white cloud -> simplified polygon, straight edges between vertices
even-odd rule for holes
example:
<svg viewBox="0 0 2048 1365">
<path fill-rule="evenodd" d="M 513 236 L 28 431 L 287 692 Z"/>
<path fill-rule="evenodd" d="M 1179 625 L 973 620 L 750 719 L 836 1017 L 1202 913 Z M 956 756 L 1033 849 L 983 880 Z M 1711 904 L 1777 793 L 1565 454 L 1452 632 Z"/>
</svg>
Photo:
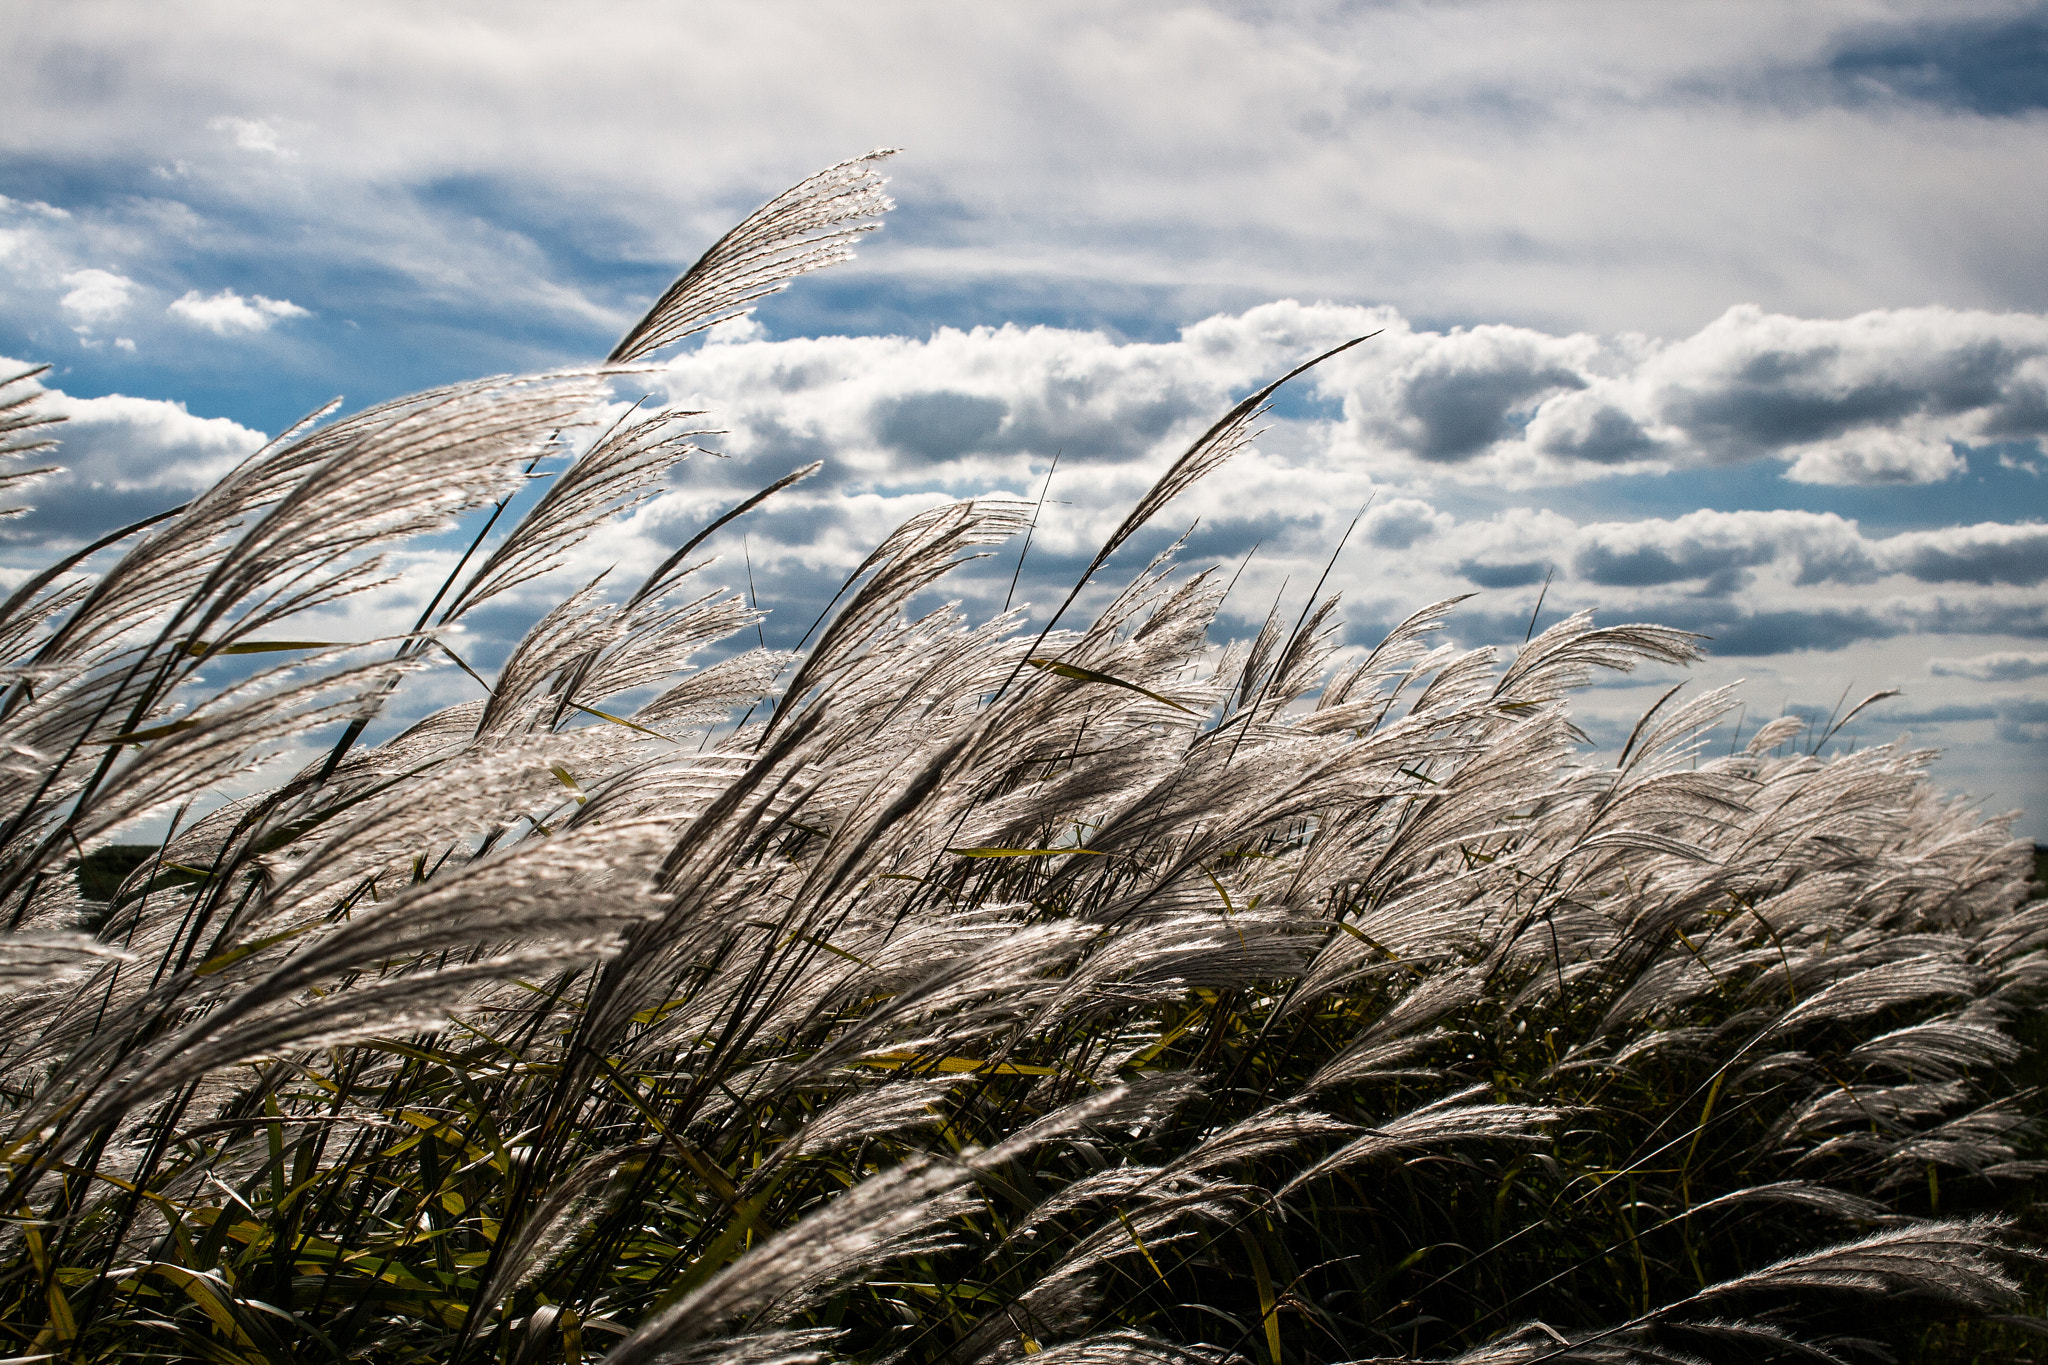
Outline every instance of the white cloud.
<svg viewBox="0 0 2048 1365">
<path fill-rule="evenodd" d="M 236 146 L 243 150 L 259 152 L 287 159 L 296 155 L 281 145 L 279 130 L 271 121 L 233 117 L 218 117 L 208 123 L 210 129 L 231 134 Z"/>
<path fill-rule="evenodd" d="M 1994 731 L 2000 740 L 2017 744 L 2048 744 L 2048 703 L 2037 699 L 2013 699 L 2000 708 L 1999 723 Z"/>
<path fill-rule="evenodd" d="M 1965 658 L 1943 657 L 1929 658 L 1927 665 L 1928 672 L 1936 676 L 1965 678 L 1983 682 L 2013 682 L 2048 676 L 2048 653 L 2038 652 L 2000 651 Z"/>
<path fill-rule="evenodd" d="M 67 417 L 54 431 L 70 482 L 105 492 L 122 493 L 164 489 L 187 494 L 205 489 L 263 442 L 263 434 L 228 419 L 193 416 L 182 403 L 116 394 L 93 398 L 77 398 L 54 391 L 47 400 L 50 410 Z"/>
<path fill-rule="evenodd" d="M 169 305 L 167 313 L 220 335 L 260 333 L 267 330 L 280 320 L 312 316 L 309 311 L 287 300 L 274 300 L 259 294 L 246 298 L 231 289 L 224 289 L 215 295 L 203 296 L 196 290 L 189 291 Z"/>
<path fill-rule="evenodd" d="M 21 213 L 55 221 L 69 220 L 72 216 L 69 211 L 38 200 L 16 200 L 0 194 L 0 213 Z"/>
<path fill-rule="evenodd" d="M 1347 374 L 1347 381 L 1325 380 L 1325 388 L 1342 381 L 1347 418 L 1355 436 L 1367 446 L 1392 447 L 1430 464 L 1451 465 L 1474 459 L 1515 440 L 1517 429 L 1552 395 L 1585 388 L 1600 345 L 1590 336 L 1555 337 L 1525 328 L 1492 325 L 1441 333 L 1412 333 L 1403 320 L 1389 316 L 1386 335 L 1366 344 L 1367 354 L 1350 353 L 1335 374 Z"/>
<path fill-rule="evenodd" d="M 1799 450 L 1786 474 L 1794 482 L 1837 485 L 1920 484 L 1937 482 L 1964 473 L 1967 467 L 1948 440 L 1908 430 L 1867 430 L 1817 447 Z"/>
<path fill-rule="evenodd" d="M 1979 313 L 1937 308 L 1871 312 L 1841 321 L 1784 317 L 1742 304 L 1687 338 L 1663 343 L 1632 335 L 1602 339 L 1495 326 L 1416 333 L 1395 316 L 1385 337 L 1340 359 L 1316 382 L 1344 399 L 1349 435 L 1363 450 L 1390 450 L 1475 480 L 1509 479 L 1518 485 L 1763 459 L 1783 460 L 1796 482 L 1847 484 L 1929 483 L 1964 470 L 1954 443 L 2038 442 L 2048 434 L 2048 315 Z"/>
<path fill-rule="evenodd" d="M 104 269 L 88 268 L 65 273 L 61 282 L 71 288 L 60 300 L 60 306 L 84 324 L 94 324 L 115 318 L 125 311 L 137 286 L 135 281 Z"/>
<path fill-rule="evenodd" d="M 1841 321 L 1788 317 L 1745 305 L 1734 307 L 1689 339 L 1656 350 L 1635 372 L 1597 386 L 1587 402 L 1606 400 L 1641 430 L 1672 433 L 1702 459 L 1728 464 L 1766 454 L 1794 460 L 1793 477 L 1815 482 L 1927 482 L 1961 469 L 1946 445 L 1949 441 L 2035 439 L 2048 432 L 2048 315 L 1971 312 L 1934 307 L 1868 312 Z"/>
</svg>

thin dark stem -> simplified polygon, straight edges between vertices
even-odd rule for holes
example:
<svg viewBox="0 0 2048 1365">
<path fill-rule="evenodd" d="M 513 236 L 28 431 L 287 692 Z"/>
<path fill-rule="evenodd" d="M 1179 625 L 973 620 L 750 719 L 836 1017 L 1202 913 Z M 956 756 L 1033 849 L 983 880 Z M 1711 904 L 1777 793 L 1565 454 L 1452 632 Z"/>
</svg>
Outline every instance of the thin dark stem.
<svg viewBox="0 0 2048 1365">
<path fill-rule="evenodd" d="M 1026 558 L 1032 543 L 1038 521 L 1047 497 L 1052 479 L 1064 447 L 1057 450 L 1050 464 L 1036 504 L 1003 605 L 1002 613 L 1006 614 L 1010 609 Z"/>
<path fill-rule="evenodd" d="M 1547 567 L 1543 585 L 1526 629 L 1523 643 L 1527 644 L 1533 636 L 1534 628 L 1547 595 L 1554 571 L 1554 566 Z"/>
</svg>

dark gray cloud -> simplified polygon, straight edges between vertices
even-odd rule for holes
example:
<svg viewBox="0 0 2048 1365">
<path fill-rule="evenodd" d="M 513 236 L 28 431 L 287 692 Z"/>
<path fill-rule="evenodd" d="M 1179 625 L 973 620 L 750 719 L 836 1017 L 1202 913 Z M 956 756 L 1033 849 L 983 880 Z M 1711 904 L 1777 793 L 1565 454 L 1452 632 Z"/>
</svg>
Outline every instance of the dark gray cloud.
<svg viewBox="0 0 2048 1365">
<path fill-rule="evenodd" d="M 1954 473 L 1958 467 L 1948 447 L 1956 441 L 2041 437 L 2048 429 L 2042 422 L 2042 359 L 2048 356 L 2048 325 L 2038 318 L 1925 309 L 1869 314 L 1839 322 L 1792 319 L 1746 307 L 1732 309 L 1706 329 L 1648 361 L 1638 382 L 1638 406 L 1647 419 L 1684 433 L 1685 442 L 1713 461 L 1727 463 L 1773 454 L 1795 459 L 1795 475 L 1823 482 L 1912 482 Z"/>
<path fill-rule="evenodd" d="M 1830 609 L 1810 612 L 1788 611 L 1751 613 L 1723 622 L 1700 622 L 1717 628 L 1701 631 L 1710 637 L 1710 650 L 1723 657 L 1759 657 L 1794 651 L 1839 649 L 1865 641 L 1889 638 L 1901 633 L 1901 628 L 1860 610 Z"/>
<path fill-rule="evenodd" d="M 1436 532 L 1449 520 L 1426 503 L 1415 499 L 1396 499 L 1372 509 L 1366 520 L 1367 537 L 1372 544 L 1389 549 L 1406 549 Z"/>
<path fill-rule="evenodd" d="M 1989 596 L 1942 594 L 1920 608 L 1916 615 L 1917 627 L 1930 633 L 1965 635 L 1986 635 L 2048 640 L 2048 602 L 2037 598 L 2015 600 L 2005 595 Z"/>
<path fill-rule="evenodd" d="M 2048 653 L 2000 651 L 1967 658 L 1934 657 L 1928 660 L 1927 667 L 1930 674 L 1941 677 L 1961 677 L 1983 682 L 2013 682 L 2048 676 Z"/>
<path fill-rule="evenodd" d="M 1957 448 L 1988 443 L 2038 444 L 2048 433 L 2048 316 L 1922 308 L 1872 312 L 1841 320 L 1793 318 L 1738 304 L 1689 337 L 1660 345 L 1622 336 L 1603 341 L 1494 326 L 1436 333 L 1399 331 L 1379 353 L 1363 353 L 1325 386 L 1341 390 L 1353 429 L 1362 440 L 1437 465 L 1457 465 L 1527 481 L 1546 473 L 1595 478 L 1610 471 L 1783 460 L 1801 482 L 1851 484 L 1922 483 L 1954 477 L 1965 467 Z"/>
<path fill-rule="evenodd" d="M 960 392 L 941 390 L 888 396 L 875 404 L 874 426 L 877 439 L 895 450 L 932 460 L 946 459 L 985 448 L 1001 427 L 1009 409 L 1002 400 Z"/>
<path fill-rule="evenodd" d="M 1719 594 L 1734 591 L 1748 580 L 1744 570 L 1775 558 L 1777 547 L 1769 544 L 1709 546 L 1696 543 L 1675 548 L 1653 545 L 1637 545 L 1625 549 L 1597 542 L 1580 551 L 1572 563 L 1578 577 L 1602 585 L 1640 587 L 1661 585 L 1693 579 L 1706 579 L 1702 591 Z"/>
<path fill-rule="evenodd" d="M 1342 398 L 1349 427 L 1369 446 L 1400 451 L 1430 466 L 1466 464 L 1513 440 L 1545 397 L 1586 388 L 1593 347 L 1590 338 L 1561 338 L 1525 328 L 1490 325 L 1441 333 L 1412 331 L 1398 313 L 1351 310 L 1346 318 L 1331 310 L 1332 341 L 1374 330 L 1383 334 L 1317 376 L 1315 382 L 1325 395 Z"/>
<path fill-rule="evenodd" d="M 1570 533 L 1565 545 L 1573 572 L 1582 581 L 1603 586 L 1640 588 L 1694 582 L 1704 594 L 1726 594 L 1746 586 L 1753 571 L 1772 564 L 1783 565 L 1795 587 L 1855 586 L 1898 575 L 1923 583 L 2031 587 L 2048 580 L 2048 524 L 1987 522 L 1877 537 L 1865 535 L 1857 524 L 1835 514 L 1785 510 L 1701 511 L 1673 519 L 1652 518 L 1590 524 Z"/>
<path fill-rule="evenodd" d="M 1999 584 L 2034 586 L 2048 579 L 2048 525 L 2005 525 L 1993 524 L 1903 535 L 1894 539 L 1888 557 L 1897 569 L 1920 581 L 1934 583 L 1966 582 L 1984 585 Z"/>
<path fill-rule="evenodd" d="M 1638 420 L 1614 405 L 1602 403 L 1574 411 L 1544 426 L 1534 443 L 1542 453 L 1563 459 L 1610 465 L 1648 459 L 1663 453 L 1663 448 Z"/>
<path fill-rule="evenodd" d="M 1580 389 L 1587 382 L 1573 370 L 1557 366 L 1526 367 L 1512 363 L 1515 357 L 1500 356 L 1490 365 L 1432 364 L 1407 377 L 1402 402 L 1416 429 L 1406 447 L 1421 459 L 1437 463 L 1467 460 L 1512 434 L 1510 414 L 1533 399 L 1563 389 Z"/>
<path fill-rule="evenodd" d="M 1880 561 L 1887 542 L 1865 538 L 1854 523 L 1832 514 L 1791 511 L 1717 511 L 1705 509 L 1674 519 L 1649 518 L 1595 523 L 1561 534 L 1558 549 L 1578 580 L 1605 587 L 1647 588 L 1688 582 L 1703 595 L 1726 595 L 1744 588 L 1764 565 L 1783 564 L 1800 586 L 1824 583 L 1853 584 L 1872 581 L 1885 571 Z"/>
<path fill-rule="evenodd" d="M 1630 611 L 1631 616 L 1694 631 L 1706 637 L 1709 653 L 1719 658 L 1757 658 L 1803 651 L 1833 651 L 1867 641 L 1890 638 L 1905 632 L 1907 626 L 1864 609 L 1849 607 L 1825 607 L 1809 610 L 1746 611 L 1730 604 L 1699 599 L 1678 599 L 1642 605 Z"/>
<path fill-rule="evenodd" d="M 2048 744 L 2048 701 L 2031 698 L 2008 700 L 2000 703 L 1994 733 L 1999 740 L 2009 743 L 2028 744 Z"/>
<path fill-rule="evenodd" d="M 1828 337 L 1730 358 L 1711 386 L 1674 386 L 1665 396 L 1659 416 L 1686 429 L 1698 444 L 1746 459 L 1754 449 L 1808 444 L 1919 415 L 1951 416 L 1982 408 L 1995 409 L 1985 425 L 2002 433 L 2013 429 L 2009 416 L 1996 411 L 2015 371 L 2036 353 L 1989 342 L 1952 349 L 1908 374 L 1869 365 L 1850 339 Z"/>
<path fill-rule="evenodd" d="M 1483 588 L 1502 589 L 1523 586 L 1542 581 L 1549 568 L 1545 563 L 1538 561 L 1498 564 L 1468 560 L 1457 564 L 1457 573 Z"/>
</svg>

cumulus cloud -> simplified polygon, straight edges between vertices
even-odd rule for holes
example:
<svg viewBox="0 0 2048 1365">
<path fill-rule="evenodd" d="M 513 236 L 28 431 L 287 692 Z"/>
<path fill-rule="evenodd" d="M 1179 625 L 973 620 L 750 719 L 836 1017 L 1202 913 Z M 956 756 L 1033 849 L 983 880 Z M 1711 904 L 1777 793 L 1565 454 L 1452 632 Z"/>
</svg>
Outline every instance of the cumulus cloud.
<svg viewBox="0 0 2048 1365">
<path fill-rule="evenodd" d="M 1627 615 L 1637 619 L 1650 619 L 1701 634 L 1715 657 L 1750 659 L 1813 651 L 1830 652 L 1897 636 L 1913 629 L 1913 623 L 1898 612 L 1824 603 L 1785 608 L 1720 601 L 1681 598 L 1632 603 Z"/>
<path fill-rule="evenodd" d="M 1858 432 L 1855 436 L 1797 450 L 1786 476 L 1797 482 L 1840 485 L 1933 483 L 1963 473 L 1965 465 L 1950 442 L 1939 435 L 1903 429 Z"/>
<path fill-rule="evenodd" d="M 1994 720 L 2000 715 L 1997 705 L 1979 703 L 1913 707 L 1894 704 L 1882 704 L 1868 713 L 1872 721 L 1887 725 L 1937 725 Z M 1806 712 L 1811 720 L 1821 720 L 1824 716 L 1819 708 L 1794 707 L 1788 709 Z"/>
<path fill-rule="evenodd" d="M 1897 535 L 1879 543 L 1879 560 L 1922 582 L 1964 582 L 1988 585 L 2002 583 L 2033 587 L 2048 578 L 2048 525 L 1988 523 Z"/>
<path fill-rule="evenodd" d="M 776 342 L 738 341 L 683 353 L 658 378 L 670 401 L 712 410 L 725 434 L 719 447 L 765 472 L 825 457 L 829 469 L 810 489 L 891 495 L 916 490 L 1023 492 L 1057 454 L 1061 465 L 1051 493 L 1089 525 L 1116 520 L 1163 463 L 1247 391 L 1320 345 L 1331 321 L 1297 303 L 1277 303 L 1196 324 L 1169 343 L 1125 343 L 1098 332 L 1041 327 L 940 328 L 928 337 L 826 337 Z M 1427 506 L 1416 504 L 1385 515 L 1428 516 Z"/>
<path fill-rule="evenodd" d="M 1296 402 L 1231 469 L 1191 491 L 1160 527 L 1203 521 L 1198 553 L 1234 560 L 1258 541 L 1263 547 L 1243 586 L 1248 602 L 1321 561 L 1356 505 L 1374 495 L 1351 554 L 1371 558 L 1378 613 L 1476 588 L 1518 597 L 1523 624 L 1538 586 L 1553 578 L 1552 606 L 1595 605 L 1639 619 L 1661 619 L 1714 636 L 1716 653 L 1742 657 L 1843 649 L 1921 629 L 2034 638 L 2048 632 L 2048 607 L 2034 590 L 2048 580 L 2048 525 L 1995 521 L 1877 534 L 1840 513 L 1786 509 L 1701 510 L 1676 517 L 1641 516 L 1586 492 L 1579 519 L 1534 506 L 1480 513 L 1464 471 L 1531 443 L 1525 430 L 1464 461 L 1434 459 L 1617 375 L 1641 373 L 1661 352 L 1647 340 L 1550 337 L 1520 329 L 1425 332 L 1386 310 L 1281 302 L 1207 319 L 1166 342 L 1124 342 L 1098 332 L 1042 327 L 939 329 L 928 336 L 738 340 L 677 355 L 655 381 L 671 402 L 710 410 L 731 463 L 703 465 L 635 524 L 651 543 L 676 543 L 721 508 L 798 464 L 826 460 L 826 473 L 785 497 L 752 542 L 757 565 L 851 563 L 896 519 L 944 494 L 1034 496 L 1054 454 L 1061 459 L 1020 597 L 1048 595 L 1031 577 L 1087 553 L 1173 455 L 1239 396 L 1337 338 L 1387 328 L 1321 390 L 1342 403 L 1337 413 Z M 1451 391 L 1464 393 L 1480 414 L 1463 428 L 1449 418 Z M 1363 450 L 1356 434 L 1369 408 L 1380 440 Z M 1574 365 L 1586 388 L 1557 387 Z"/>
<path fill-rule="evenodd" d="M 1665 342 L 1636 337 L 1555 336 L 1523 328 L 1489 327 L 1418 333 L 1393 317 L 1384 344 L 1345 358 L 1320 384 L 1343 398 L 1349 435 L 1367 450 L 1391 450 L 1428 464 L 1466 468 L 1474 478 L 1510 477 L 1524 483 L 1772 459 L 1796 482 L 1840 484 L 1928 483 L 1963 470 L 1958 444 L 2039 441 L 2048 434 L 2048 316 L 1927 308 L 1875 311 L 1842 320 L 1792 318 L 1740 304 L 1688 338 Z"/>
<path fill-rule="evenodd" d="M 70 287 L 60 300 L 60 307 L 84 324 L 95 324 L 113 319 L 125 311 L 137 286 L 135 281 L 104 269 L 88 268 L 69 272 L 62 276 L 62 283 Z"/>
<path fill-rule="evenodd" d="M 1455 519 L 1436 509 L 1426 502 L 1411 498 L 1396 498 L 1373 506 L 1365 517 L 1365 534 L 1371 544 L 1389 549 L 1404 550 L 1452 525 Z"/>
<path fill-rule="evenodd" d="M 220 335 L 261 333 L 284 319 L 312 316 L 309 311 L 287 300 L 271 299 L 260 294 L 245 298 L 230 288 L 205 297 L 197 290 L 189 291 L 170 304 L 167 311 L 171 315 Z"/>
<path fill-rule="evenodd" d="M 1411 332 L 1393 317 L 1385 343 L 1346 367 L 1352 376 L 1343 393 L 1347 417 L 1360 438 L 1375 445 L 1390 446 L 1428 463 L 1447 464 L 1468 461 L 1518 437 L 1520 427 L 1549 395 L 1586 388 L 1586 371 L 1598 357 L 1598 343 L 1591 337 L 1554 337 L 1519 327 L 1485 326 L 1442 334 Z"/>
<path fill-rule="evenodd" d="M 1982 682 L 2013 682 L 2048 676 L 2048 653 L 2032 652 L 2000 651 L 1969 657 L 1935 657 L 1928 660 L 1927 670 L 1935 676 L 1960 677 Z"/>
<path fill-rule="evenodd" d="M 2037 439 L 2048 429 L 2048 317 L 1927 308 L 1868 312 L 1842 321 L 1786 317 L 1743 304 L 1732 308 L 1693 337 L 1657 350 L 1633 373 L 1597 387 L 1585 402 L 1607 400 L 1646 432 L 1665 432 L 1710 462 L 1729 463 L 1768 454 L 1793 460 L 1792 477 L 1812 482 L 1926 482 L 1961 468 L 1946 445 L 1951 441 Z"/>
<path fill-rule="evenodd" d="M 2048 524 L 1991 522 L 1868 537 L 1855 521 L 1836 514 L 1788 510 L 1701 510 L 1684 516 L 1546 527 L 1545 545 L 1582 582 L 1613 588 L 1654 588 L 1681 584 L 1702 595 L 1723 595 L 1746 588 L 1760 570 L 1774 569 L 1776 582 L 1787 588 L 1870 584 L 1895 576 L 1921 583 L 2034 586 L 2048 579 Z M 1503 558 L 1497 548 L 1506 540 L 1527 544 L 1527 531 L 1500 519 L 1461 527 L 1456 538 L 1488 549 L 1469 562 L 1484 567 Z M 1490 587 L 1483 572 L 1472 580 Z"/>
<path fill-rule="evenodd" d="M 1870 556 L 1854 524 L 1833 514 L 1774 511 L 1701 511 L 1674 520 L 1654 519 L 1587 526 L 1577 531 L 1572 561 L 1577 577 L 1602 586 L 1648 587 L 1695 581 L 1702 593 L 1722 594 L 1746 585 L 1754 568 L 1783 559 L 1796 563 L 1798 581 L 1873 575 Z"/>
<path fill-rule="evenodd" d="M 677 400 L 714 407 L 734 427 L 733 448 L 799 462 L 832 455 L 838 484 L 874 489 L 1024 487 L 1033 464 L 1061 453 L 1066 491 L 1079 482 L 1111 501 L 1249 387 L 1335 340 L 1378 329 L 1384 334 L 1304 381 L 1342 406 L 1335 423 L 1310 414 L 1281 423 L 1269 442 L 1325 469 L 1356 468 L 1377 481 L 1581 479 L 1587 471 L 1663 469 L 1767 455 L 1792 467 L 1818 451 L 1858 477 L 1892 477 L 1902 439 L 1883 422 L 1951 421 L 1955 439 L 2048 435 L 2048 399 L 2031 395 L 2036 368 L 2048 383 L 2048 317 L 1969 315 L 1930 310 L 1793 326 L 1784 344 L 1765 344 L 1791 321 L 1738 310 L 1682 343 L 1556 335 L 1509 327 L 1419 331 L 1390 310 L 1283 301 L 1203 320 L 1169 342 L 1119 342 L 1102 333 L 1045 327 L 939 329 L 928 338 L 850 337 L 730 342 L 678 356 L 665 381 Z M 2048 578 L 2048 526 L 1989 522 L 1873 539 L 1833 512 L 1705 510 L 1683 518 L 1550 528 L 1517 551 L 1495 538 L 1464 556 L 1483 582 L 1531 581 L 1530 564 L 1567 561 L 1584 581 L 1627 588 L 1689 583 L 1708 593 L 1733 591 L 1765 565 L 1789 566 L 1792 584 L 1869 583 L 1896 574 L 1919 582 L 2036 585 Z M 1427 501 L 1387 501 L 1367 518 L 1370 543 L 1404 549 L 1449 527 Z M 1615 414 L 1618 394 L 1645 413 L 1631 436 L 1583 404 L 1590 394 Z M 2033 338 L 2042 355 L 2015 360 Z"/>
<path fill-rule="evenodd" d="M 1478 587 L 1489 589 L 1505 589 L 1527 586 L 1543 581 L 1551 575 L 1554 566 L 1542 560 L 1526 560 L 1502 562 L 1473 559 L 1459 562 L 1456 570 Z"/>
</svg>

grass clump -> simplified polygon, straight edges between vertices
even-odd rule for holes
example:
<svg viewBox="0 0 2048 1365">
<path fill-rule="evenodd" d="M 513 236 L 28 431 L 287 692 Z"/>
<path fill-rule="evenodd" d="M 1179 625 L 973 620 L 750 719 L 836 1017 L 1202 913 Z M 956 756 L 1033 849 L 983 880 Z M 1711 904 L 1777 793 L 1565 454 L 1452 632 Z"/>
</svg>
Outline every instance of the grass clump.
<svg viewBox="0 0 2048 1365">
<path fill-rule="evenodd" d="M 876 548 L 808 650 L 688 661 L 756 621 L 744 598 L 700 589 L 693 541 L 627 597 L 581 588 L 527 631 L 487 691 L 372 747 L 363 727 L 465 612 L 560 565 L 567 546 L 649 494 L 693 448 L 686 414 L 636 415 L 599 438 L 518 524 L 479 545 L 410 634 L 369 652 L 297 640 L 292 618 L 374 585 L 377 547 L 495 503 L 601 400 L 610 374 L 831 260 L 886 207 L 870 156 L 804 181 L 722 239 L 598 369 L 445 388 L 281 437 L 94 574 L 60 563 L 2 605 L 0 956 L 6 1179 L 0 1246 L 0 1334 L 19 1357 L 233 1361 L 1002 1362 L 1648 1361 L 1869 1358 L 1927 1332 L 2012 1331 L 2027 1252 L 1998 1208 L 2037 1175 L 2015 1028 L 2048 976 L 2048 903 L 2026 901 L 2030 847 L 1928 788 L 1925 755 L 1884 746 L 1823 762 L 1780 720 L 1730 756 L 1701 751 L 1729 696 L 1666 694 L 1611 762 L 1583 758 L 1567 703 L 1595 672 L 1696 657 L 1683 632 L 1570 617 L 1501 660 L 1432 644 L 1452 604 L 1421 610 L 1365 658 L 1332 669 L 1335 598 L 1219 652 L 1207 648 L 1221 586 L 1156 560 L 1082 628 L 905 611 L 966 556 L 1023 530 L 1029 508 L 983 499 L 921 513 Z M 1243 447 L 1267 389 L 1202 436 L 1099 554 L 1091 573 L 1167 499 Z M 289 780 L 202 814 L 191 804 L 263 753 L 317 732 L 329 748 Z M 212 695 L 195 691 L 205 659 L 289 650 L 290 661 Z M 160 847 L 110 844 L 138 815 L 177 812 Z M 41 435 L 26 384 L 3 414 L 17 449 Z M 612 698 L 666 689 L 624 716 Z"/>
</svg>

